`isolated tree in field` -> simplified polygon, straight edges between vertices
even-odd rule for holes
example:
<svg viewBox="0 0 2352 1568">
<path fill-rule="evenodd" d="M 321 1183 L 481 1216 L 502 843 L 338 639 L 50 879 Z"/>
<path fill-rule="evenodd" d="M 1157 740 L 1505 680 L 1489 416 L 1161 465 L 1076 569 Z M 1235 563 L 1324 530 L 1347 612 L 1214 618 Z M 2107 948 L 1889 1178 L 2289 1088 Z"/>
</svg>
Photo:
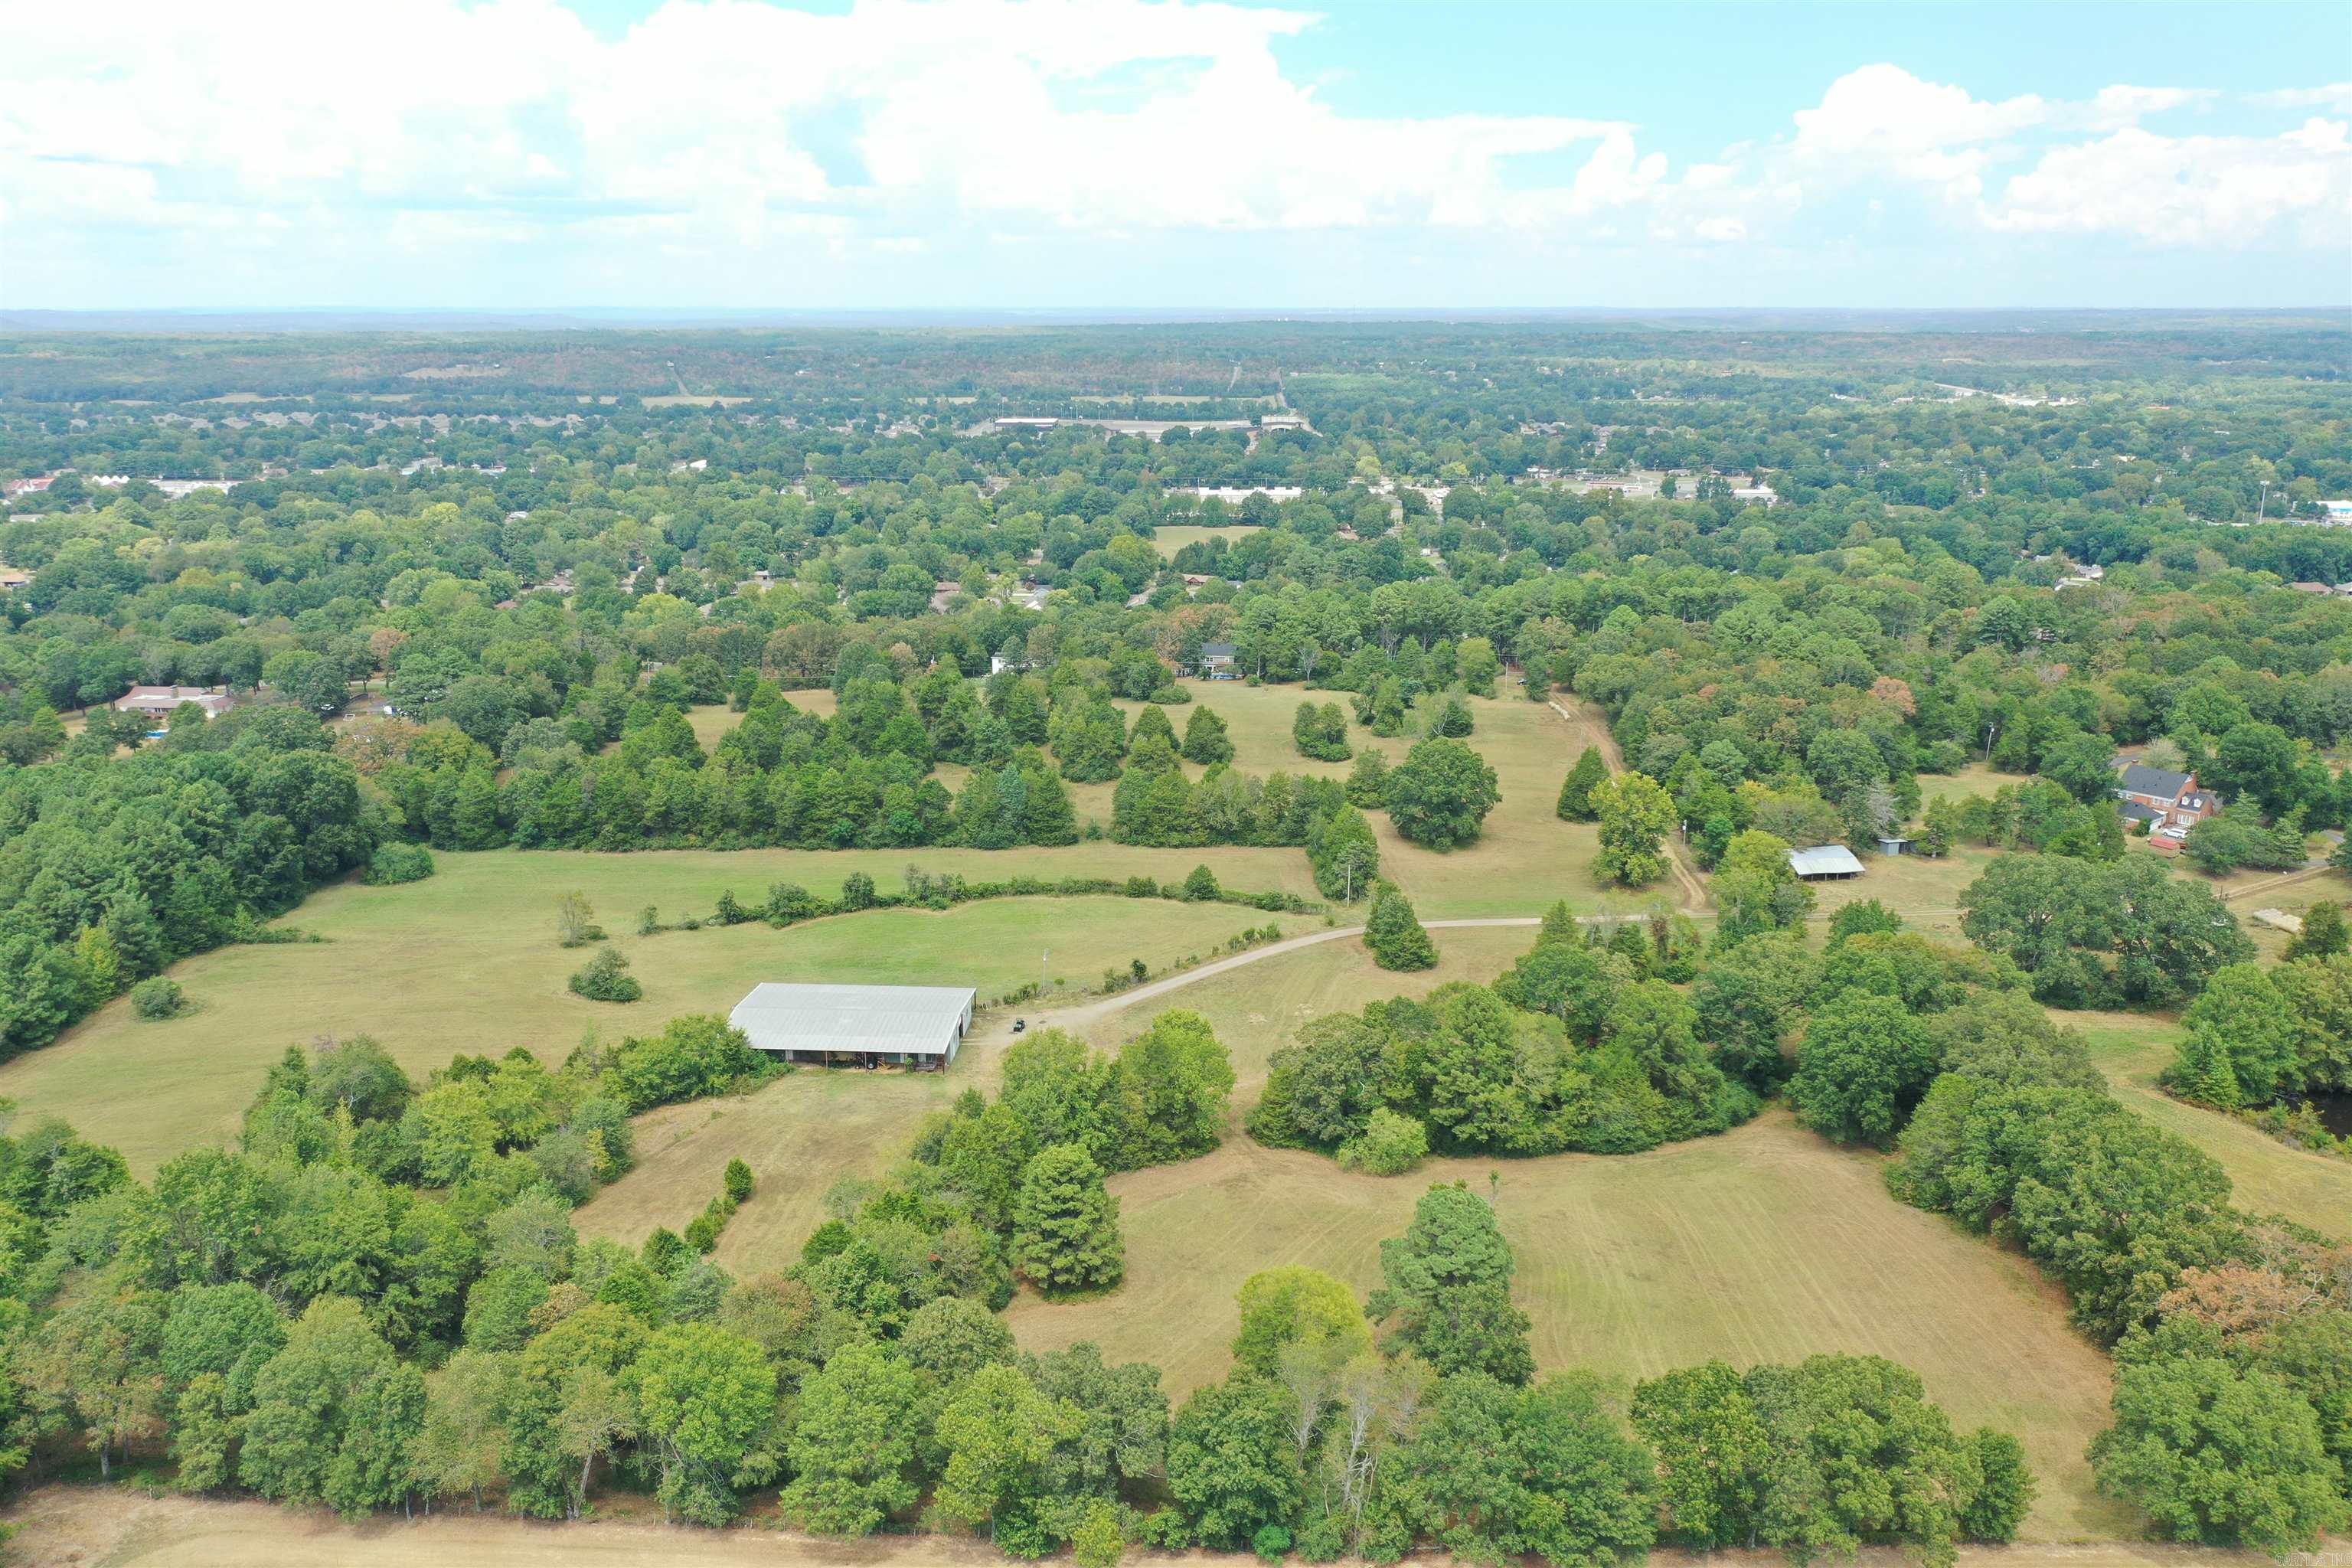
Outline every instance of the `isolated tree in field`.
<svg viewBox="0 0 2352 1568">
<path fill-rule="evenodd" d="M 1673 800 L 1654 780 L 1633 772 L 1605 780 L 1592 788 L 1591 797 L 1600 826 L 1595 870 L 1601 878 L 1630 887 L 1644 885 L 1664 874 L 1667 864 L 1660 849 L 1676 822 Z"/>
<path fill-rule="evenodd" d="M 1378 808 L 1382 805 L 1389 765 L 1385 753 L 1377 748 L 1367 746 L 1357 752 L 1354 764 L 1344 784 L 1346 797 L 1349 805 L 1361 809 Z"/>
<path fill-rule="evenodd" d="M 1591 792 L 1609 776 L 1606 763 L 1597 747 L 1586 746 L 1565 779 L 1557 802 L 1556 812 L 1562 820 L 1590 822 L 1597 819 L 1598 812 L 1591 799 Z"/>
<path fill-rule="evenodd" d="M 1302 756 L 1315 760 L 1345 761 L 1353 753 L 1348 741 L 1346 715 L 1337 703 L 1326 703 L 1319 708 L 1311 702 L 1300 702 L 1296 711 L 1292 731 L 1295 747 Z"/>
<path fill-rule="evenodd" d="M 616 949 L 607 946 L 599 948 L 587 963 L 569 976 L 569 989 L 585 999 L 626 1004 L 640 999 L 643 994 L 641 984 L 628 973 L 628 960 Z"/>
<path fill-rule="evenodd" d="M 1124 1249 L 1118 1225 L 1118 1202 L 1106 1192 L 1102 1168 L 1077 1144 L 1055 1144 L 1035 1154 L 1025 1167 L 1014 1212 L 1013 1258 L 1021 1272 L 1047 1293 L 1108 1289 L 1123 1278 Z"/>
<path fill-rule="evenodd" d="M 1377 964 L 1385 970 L 1410 971 L 1433 967 L 1438 960 L 1435 950 L 1408 899 L 1391 886 L 1384 883 L 1375 894 L 1366 930 L 1366 943 Z"/>
<path fill-rule="evenodd" d="M 582 945 L 592 940 L 593 910 L 583 894 L 575 891 L 563 894 L 558 900 L 557 920 L 559 944 L 568 948 Z"/>
<path fill-rule="evenodd" d="M 1226 723 L 1215 710 L 1203 705 L 1195 705 L 1188 717 L 1181 753 L 1184 760 L 1204 765 L 1233 762 L 1234 752 Z"/>
<path fill-rule="evenodd" d="M 1399 834 L 1412 842 L 1442 851 L 1475 840 L 1486 816 L 1499 800 L 1496 772 L 1468 746 L 1451 739 L 1429 739 L 1414 744 L 1403 763 L 1390 771 L 1383 785 L 1383 802 Z"/>
</svg>

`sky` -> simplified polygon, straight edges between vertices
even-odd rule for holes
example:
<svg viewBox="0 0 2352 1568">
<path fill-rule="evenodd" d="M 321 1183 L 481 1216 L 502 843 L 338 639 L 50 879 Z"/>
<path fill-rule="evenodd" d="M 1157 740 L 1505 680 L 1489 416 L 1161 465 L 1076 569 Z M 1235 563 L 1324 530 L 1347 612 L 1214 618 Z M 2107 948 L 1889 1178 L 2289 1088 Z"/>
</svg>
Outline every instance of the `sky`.
<svg viewBox="0 0 2352 1568">
<path fill-rule="evenodd" d="M 1560 4 L 1343 0 L 1319 6 L 1169 0 L 372 0 L 364 6 L 303 0 L 82 0 L 16 7 L 0 57 L 0 310 L 1548 310 L 1706 307 L 2352 307 L 2352 5 Z"/>
</svg>

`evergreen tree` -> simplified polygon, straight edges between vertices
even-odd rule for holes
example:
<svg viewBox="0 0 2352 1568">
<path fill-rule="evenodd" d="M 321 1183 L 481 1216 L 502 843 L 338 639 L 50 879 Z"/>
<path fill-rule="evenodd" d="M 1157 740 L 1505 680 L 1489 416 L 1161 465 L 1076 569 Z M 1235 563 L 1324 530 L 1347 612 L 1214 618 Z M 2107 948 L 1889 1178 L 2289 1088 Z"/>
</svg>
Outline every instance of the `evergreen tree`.
<svg viewBox="0 0 2352 1568">
<path fill-rule="evenodd" d="M 1414 971 L 1436 966 L 1436 952 L 1408 899 L 1391 884 L 1382 883 L 1376 891 L 1366 931 L 1366 943 L 1379 967 L 1394 971 Z"/>
<path fill-rule="evenodd" d="M 1566 776 L 1559 796 L 1556 810 L 1560 819 L 1578 822 L 1597 821 L 1598 812 L 1591 800 L 1592 789 L 1608 778 L 1607 767 L 1597 747 L 1587 746 Z"/>
<path fill-rule="evenodd" d="M 1027 1163 L 1015 1205 L 1013 1257 L 1022 1273 L 1047 1293 L 1105 1289 L 1118 1284 L 1124 1273 L 1124 1246 L 1118 1227 L 1118 1203 L 1106 1192 L 1102 1169 L 1081 1145 L 1065 1143 L 1047 1146 Z"/>
<path fill-rule="evenodd" d="M 1215 710 L 1203 705 L 1196 705 L 1189 715 L 1181 752 L 1185 760 L 1204 765 L 1231 762 L 1235 753 L 1224 721 Z"/>
</svg>

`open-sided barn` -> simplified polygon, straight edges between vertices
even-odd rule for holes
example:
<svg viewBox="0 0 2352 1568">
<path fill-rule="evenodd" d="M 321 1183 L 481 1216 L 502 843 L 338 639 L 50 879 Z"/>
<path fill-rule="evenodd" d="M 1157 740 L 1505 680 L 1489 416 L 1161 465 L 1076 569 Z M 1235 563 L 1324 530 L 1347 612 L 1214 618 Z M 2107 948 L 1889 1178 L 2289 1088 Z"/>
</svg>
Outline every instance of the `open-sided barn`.
<svg viewBox="0 0 2352 1568">
<path fill-rule="evenodd" d="M 971 1020 L 976 993 L 971 988 L 764 983 L 754 987 L 730 1012 L 730 1024 L 743 1031 L 754 1047 L 793 1062 L 866 1067 L 890 1065 L 941 1069 L 952 1061 Z"/>
</svg>

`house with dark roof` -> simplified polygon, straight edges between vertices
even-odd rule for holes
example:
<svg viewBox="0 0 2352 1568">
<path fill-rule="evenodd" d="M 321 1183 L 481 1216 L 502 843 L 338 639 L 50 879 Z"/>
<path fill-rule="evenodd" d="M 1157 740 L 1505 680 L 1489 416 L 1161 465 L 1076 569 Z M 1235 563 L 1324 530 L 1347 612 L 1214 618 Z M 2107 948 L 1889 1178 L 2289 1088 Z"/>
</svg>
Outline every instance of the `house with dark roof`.
<svg viewBox="0 0 2352 1568">
<path fill-rule="evenodd" d="M 1201 648 L 1198 669 L 1203 678 L 1213 680 L 1239 679 L 1240 675 L 1236 663 L 1237 648 L 1234 643 L 1221 641 L 1204 643 Z"/>
<path fill-rule="evenodd" d="M 2152 840 L 2159 848 L 2174 849 L 2196 823 L 2221 812 L 2221 804 L 2217 794 L 2200 785 L 2193 773 L 2181 773 L 2132 762 L 2122 769 L 2116 791 L 2125 820 L 2148 823 Z"/>
</svg>

